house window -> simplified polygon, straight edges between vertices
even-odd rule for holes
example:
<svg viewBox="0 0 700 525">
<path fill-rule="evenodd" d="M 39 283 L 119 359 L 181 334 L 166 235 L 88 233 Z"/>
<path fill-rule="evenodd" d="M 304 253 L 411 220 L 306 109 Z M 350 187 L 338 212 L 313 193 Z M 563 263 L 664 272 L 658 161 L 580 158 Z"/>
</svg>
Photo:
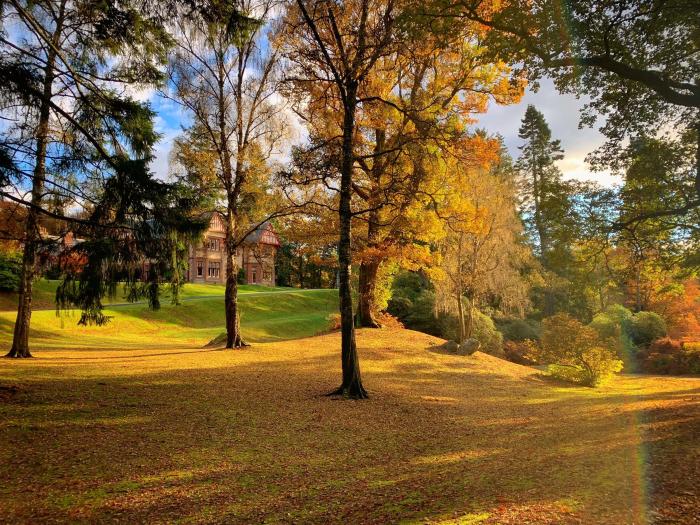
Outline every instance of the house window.
<svg viewBox="0 0 700 525">
<path fill-rule="evenodd" d="M 202 260 L 198 260 L 197 263 L 197 275 L 198 277 L 202 277 L 203 276 L 203 272 L 204 264 Z"/>
<path fill-rule="evenodd" d="M 252 283 L 255 284 L 257 283 L 257 276 L 256 271 L 253 271 L 252 274 Z"/>
<path fill-rule="evenodd" d="M 221 247 L 220 239 L 216 238 L 208 238 L 207 241 L 207 249 L 211 251 L 220 251 L 220 245 Z"/>
<path fill-rule="evenodd" d="M 220 276 L 220 267 L 221 263 L 219 262 L 209 262 L 208 269 L 208 277 L 212 277 L 217 278 Z"/>
</svg>

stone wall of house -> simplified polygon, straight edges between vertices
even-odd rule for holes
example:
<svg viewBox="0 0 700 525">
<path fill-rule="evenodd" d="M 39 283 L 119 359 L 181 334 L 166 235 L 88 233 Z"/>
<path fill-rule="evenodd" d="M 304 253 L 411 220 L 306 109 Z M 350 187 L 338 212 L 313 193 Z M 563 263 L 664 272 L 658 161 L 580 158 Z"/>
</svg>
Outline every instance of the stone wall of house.
<svg viewBox="0 0 700 525">
<path fill-rule="evenodd" d="M 226 280 L 226 258 L 224 245 L 225 239 L 225 226 L 218 215 L 214 215 L 211 220 L 210 227 L 196 246 L 191 246 L 189 252 L 189 268 L 187 278 L 188 282 L 203 283 L 224 284 Z M 275 259 L 279 242 L 276 235 L 269 225 L 265 225 L 261 231 L 256 233 L 255 238 L 239 247 L 236 252 L 236 262 L 238 267 L 243 269 L 245 273 L 245 279 L 248 284 L 257 284 L 269 286 L 275 286 Z"/>
</svg>

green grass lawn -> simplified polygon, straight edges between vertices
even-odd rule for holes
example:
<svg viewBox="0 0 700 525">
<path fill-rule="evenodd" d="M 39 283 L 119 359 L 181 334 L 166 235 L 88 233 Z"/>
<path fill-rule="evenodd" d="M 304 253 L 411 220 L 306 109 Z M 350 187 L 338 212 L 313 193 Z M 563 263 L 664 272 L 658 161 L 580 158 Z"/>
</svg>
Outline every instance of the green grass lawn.
<svg viewBox="0 0 700 525">
<path fill-rule="evenodd" d="M 131 304 L 106 307 L 105 313 L 112 318 L 110 323 L 101 327 L 77 327 L 78 311 L 72 311 L 57 315 L 52 303 L 57 282 L 37 281 L 35 299 L 40 306 L 32 315 L 31 347 L 36 352 L 44 348 L 71 347 L 130 348 L 153 344 L 165 347 L 184 344 L 202 347 L 224 330 L 224 286 L 189 284 L 183 288 L 182 304 L 177 306 L 170 304 L 167 294 L 162 298 L 162 307 L 156 311 L 151 310 L 144 304 Z M 325 331 L 328 325 L 327 317 L 337 310 L 337 290 L 302 290 L 290 288 L 271 288 L 245 284 L 240 290 L 241 320 L 244 338 L 250 342 L 266 342 L 305 337 Z M 4 311 L 0 311 L 0 345 L 9 345 L 15 316 L 13 297 L 5 296 Z M 111 302 L 122 303 L 124 299 L 120 294 Z"/>
</svg>

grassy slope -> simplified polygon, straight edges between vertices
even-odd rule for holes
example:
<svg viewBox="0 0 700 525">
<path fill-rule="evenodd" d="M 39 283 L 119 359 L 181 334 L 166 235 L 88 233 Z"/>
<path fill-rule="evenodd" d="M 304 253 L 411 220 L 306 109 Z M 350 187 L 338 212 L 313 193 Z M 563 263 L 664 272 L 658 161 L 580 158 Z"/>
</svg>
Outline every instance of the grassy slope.
<svg viewBox="0 0 700 525">
<path fill-rule="evenodd" d="M 384 329 L 357 332 L 364 378 L 372 396 L 367 402 L 333 401 L 318 395 L 335 387 L 339 377 L 338 335 L 262 344 L 238 351 L 200 350 L 185 345 L 164 350 L 160 337 L 131 350 L 96 349 L 88 339 L 61 341 L 74 349 L 42 351 L 40 359 L 2 362 L 0 384 L 17 386 L 0 406 L 0 521 L 41 523 L 75 521 L 258 523 L 262 522 L 337 523 L 435 522 L 450 523 L 645 523 L 650 502 L 660 513 L 679 508 L 657 494 L 651 500 L 644 481 L 651 477 L 659 487 L 664 482 L 662 467 L 646 473 L 645 451 L 680 458 L 663 464 L 676 477 L 680 465 L 698 465 L 700 453 L 696 444 L 699 418 L 700 382 L 695 378 L 621 377 L 599 390 L 563 387 L 543 381 L 534 371 L 480 353 L 464 358 L 430 351 L 439 340 L 415 332 Z"/>
<path fill-rule="evenodd" d="M 201 285 L 188 285 L 184 288 L 182 305 L 172 306 L 164 296 L 161 310 L 152 311 L 143 304 L 106 307 L 106 314 L 114 317 L 108 325 L 101 327 L 77 327 L 78 313 L 74 311 L 58 318 L 51 304 L 55 288 L 55 282 L 39 281 L 36 292 L 36 301 L 47 308 L 33 312 L 31 341 L 33 350 L 38 351 L 46 348 L 69 347 L 135 348 L 153 344 L 163 347 L 179 344 L 202 346 L 222 332 L 224 323 L 223 286 Z M 302 290 L 279 288 L 272 289 L 259 286 L 243 286 L 239 300 L 242 308 L 242 328 L 244 337 L 251 342 L 260 342 L 291 339 L 313 335 L 326 329 L 328 315 L 337 310 L 337 292 L 333 290 Z M 12 307 L 13 297 L 5 297 L 5 310 L 0 312 L 0 347 L 8 345 L 11 339 L 12 326 L 16 315 Z M 120 304 L 124 299 L 117 297 L 113 301 Z"/>
<path fill-rule="evenodd" d="M 54 309 L 55 294 L 59 281 L 41 279 L 35 282 L 33 300 L 35 309 Z M 182 290 L 182 299 L 193 299 L 202 297 L 223 296 L 225 291 L 225 285 L 187 283 Z M 271 288 L 260 285 L 239 285 L 239 294 L 243 295 L 251 293 L 264 292 L 294 291 L 296 289 L 283 287 Z M 16 294 L 0 292 L 0 311 L 12 310 L 16 308 Z M 118 289 L 116 297 L 112 298 L 105 298 L 104 303 L 108 304 L 125 302 L 122 290 Z M 170 296 L 166 287 L 163 294 L 164 303 L 168 300 Z"/>
</svg>

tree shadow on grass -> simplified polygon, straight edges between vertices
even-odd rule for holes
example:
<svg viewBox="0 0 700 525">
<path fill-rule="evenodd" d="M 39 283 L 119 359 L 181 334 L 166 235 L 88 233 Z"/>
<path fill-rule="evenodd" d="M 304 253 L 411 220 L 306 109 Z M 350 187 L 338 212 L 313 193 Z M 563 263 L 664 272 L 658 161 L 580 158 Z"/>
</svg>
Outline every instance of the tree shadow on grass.
<svg viewBox="0 0 700 525">
<path fill-rule="evenodd" d="M 388 367 L 380 351 L 366 352 L 361 349 L 365 382 L 376 394 L 367 402 L 332 402 L 316 395 L 330 388 L 339 377 L 338 353 L 282 357 L 263 352 L 261 361 L 251 362 L 242 354 L 215 353 L 193 356 L 203 361 L 178 361 L 177 354 L 144 355 L 143 371 L 120 360 L 85 371 L 85 363 L 47 369 L 0 409 L 0 478 L 14 480 L 0 495 L 8 520 L 18 522 L 65 521 L 130 522 L 190 520 L 199 522 L 240 523 L 271 521 L 314 523 L 381 523 L 469 516 L 501 523 L 628 523 L 636 520 L 638 429 L 623 409 L 638 395 L 565 396 L 546 383 L 470 372 L 468 367 L 450 371 L 441 357 L 432 364 L 437 381 L 423 384 L 407 362 Z M 671 416 L 657 446 L 689 437 Z M 421 375 L 430 374 L 431 363 L 420 362 Z M 699 393 L 691 389 L 685 394 L 697 398 Z M 540 398 L 548 403 L 529 403 Z"/>
</svg>

